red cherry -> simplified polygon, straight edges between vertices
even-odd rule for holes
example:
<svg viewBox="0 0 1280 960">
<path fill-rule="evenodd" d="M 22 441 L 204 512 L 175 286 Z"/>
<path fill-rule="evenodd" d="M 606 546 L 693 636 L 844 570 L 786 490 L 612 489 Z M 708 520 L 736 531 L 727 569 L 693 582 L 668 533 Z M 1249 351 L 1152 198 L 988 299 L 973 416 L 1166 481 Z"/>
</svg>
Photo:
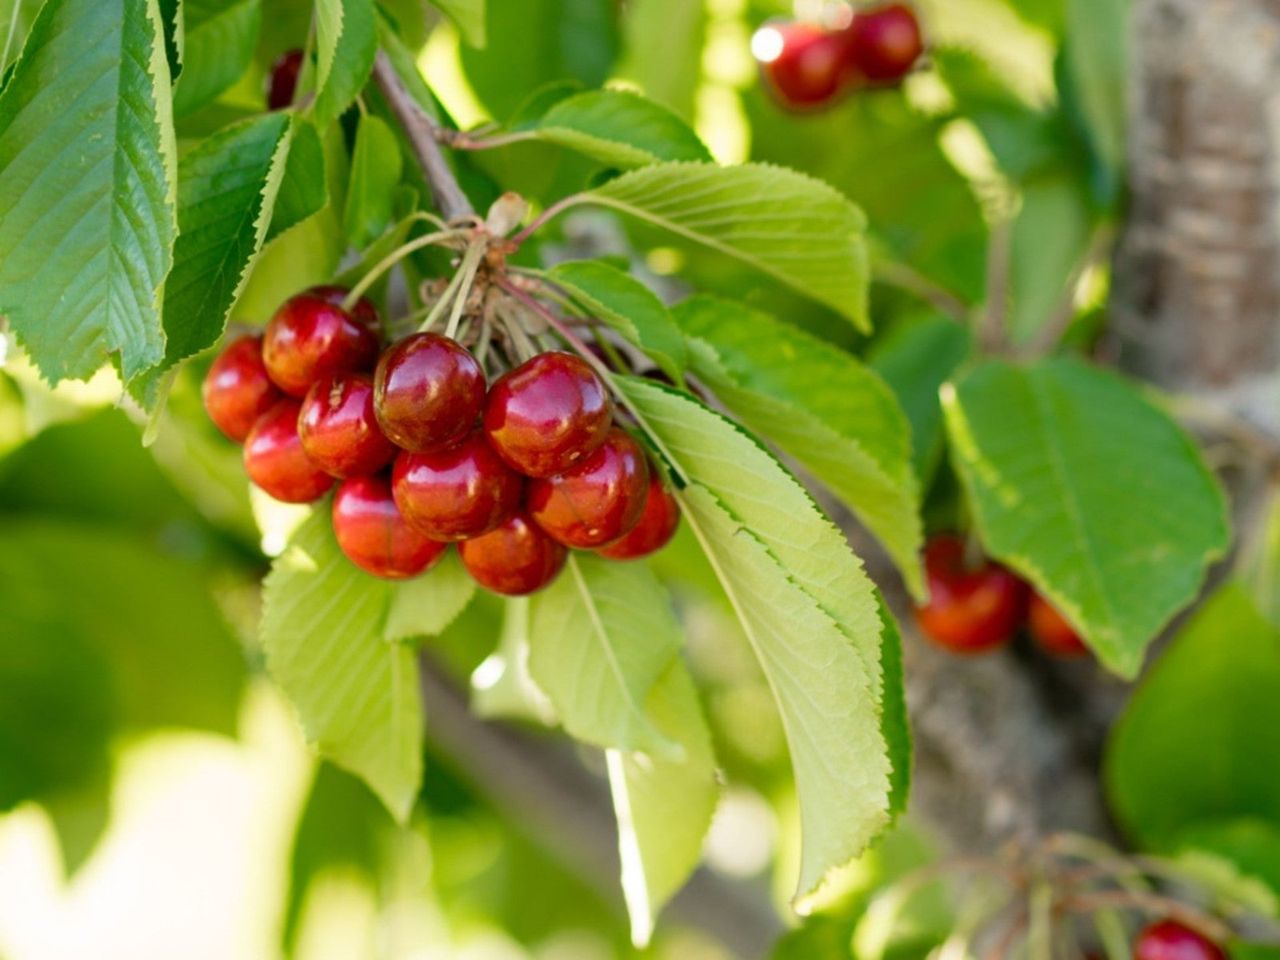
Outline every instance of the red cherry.
<svg viewBox="0 0 1280 960">
<path fill-rule="evenodd" d="M 460 543 L 458 549 L 464 566 L 478 583 L 496 593 L 514 596 L 529 594 L 550 583 L 562 569 L 567 555 L 565 547 L 551 539 L 522 513 L 518 513 L 505 523 L 486 534 Z"/>
<path fill-rule="evenodd" d="M 356 566 L 376 576 L 388 579 L 405 579 L 422 573 L 434 565 L 447 550 L 447 544 L 431 540 L 412 528 L 404 519 L 393 499 L 390 482 L 384 474 L 348 478 L 338 488 L 332 504 L 332 520 L 335 536 L 343 552 Z"/>
<path fill-rule="evenodd" d="M 815 24 L 804 22 L 770 22 L 761 27 L 752 38 L 752 50 L 771 89 L 784 106 L 795 108 L 812 108 L 830 101 L 839 91 L 845 71 L 846 43 L 840 36 L 829 32 Z"/>
<path fill-rule="evenodd" d="M 856 75 L 873 83 L 888 84 L 899 81 L 908 74 L 924 50 L 918 18 L 910 7 L 901 3 L 892 3 L 857 12 L 843 35 L 848 64 Z"/>
<path fill-rule="evenodd" d="M 616 560 L 628 560 L 640 558 L 654 553 L 669 542 L 677 529 L 680 518 L 679 506 L 674 496 L 665 486 L 659 470 L 650 463 L 648 488 L 644 508 L 639 521 L 632 530 L 613 543 L 596 551 L 602 556 Z"/>
<path fill-rule="evenodd" d="M 484 372 L 473 356 L 454 340 L 435 333 L 417 333 L 399 341 L 382 354 L 375 375 L 375 410 L 384 433 L 402 448 L 415 452 L 427 452 L 454 444 L 466 437 L 481 413 L 486 390 Z"/>
<path fill-rule="evenodd" d="M 965 567 L 965 541 L 955 536 L 941 536 L 931 540 L 925 549 L 924 562 L 930 597 L 928 603 L 916 610 L 917 620 L 922 631 L 940 646 L 961 653 L 985 652 L 1005 644 L 1012 636 L 1022 619 L 1026 603 L 1026 586 L 1018 577 L 999 565 L 988 561 L 973 569 Z"/>
<path fill-rule="evenodd" d="M 316 380 L 329 376 L 370 369 L 378 356 L 378 339 L 376 334 L 339 307 L 318 296 L 305 292 L 289 299 L 279 308 L 267 326 L 264 337 L 263 354 L 265 365 L 274 383 L 291 396 L 302 397 Z"/>
<path fill-rule="evenodd" d="M 494 450 L 515 470 L 531 477 L 547 477 L 564 472 L 603 443 L 611 426 L 613 405 L 604 383 L 584 360 L 564 352 L 548 352 L 536 356 L 501 377 L 490 390 L 484 412 L 484 428 Z"/>
<path fill-rule="evenodd" d="M 489 447 L 481 431 L 475 430 L 462 443 L 450 448 L 424 453 L 400 453 L 393 466 L 392 487 L 395 501 L 408 521 L 426 536 L 439 541 L 454 541 L 476 537 L 493 529 L 510 518 L 520 506 L 523 482 Z"/>
<path fill-rule="evenodd" d="M 603 444 L 578 465 L 560 476 L 531 480 L 526 501 L 531 518 L 550 536 L 566 546 L 587 549 L 603 546 L 621 538 L 636 526 L 645 508 L 648 486 L 648 470 L 643 450 L 625 431 L 615 427 L 611 429 Z"/>
<path fill-rule="evenodd" d="M 245 442 L 243 455 L 245 468 L 253 483 L 277 500 L 293 503 L 311 502 L 322 496 L 333 485 L 333 479 L 313 463 L 303 450 L 297 427 L 301 404 L 293 398 L 284 398 L 258 419 Z"/>
<path fill-rule="evenodd" d="M 380 329 L 380 322 L 376 307 L 366 298 L 360 297 L 350 312 L 354 319 L 367 327 L 376 334 Z M 347 288 L 335 285 L 317 285 L 304 291 L 309 295 L 322 299 L 334 306 L 341 306 L 350 292 Z"/>
<path fill-rule="evenodd" d="M 1071 624 L 1047 601 L 1037 593 L 1032 593 L 1028 609 L 1028 625 L 1032 638 L 1043 651 L 1054 656 L 1069 658 L 1081 656 L 1089 651 Z"/>
<path fill-rule="evenodd" d="M 1151 924 L 1142 930 L 1135 941 L 1133 951 L 1134 960 L 1227 960 L 1227 954 L 1221 947 L 1192 928 L 1170 919 L 1166 919 Z"/>
<path fill-rule="evenodd" d="M 230 342 L 213 362 L 203 382 L 202 393 L 205 408 L 211 420 L 231 440 L 243 443 L 257 419 L 280 399 L 281 395 L 269 378 L 262 359 L 262 338 L 258 336 L 242 336 Z"/>
<path fill-rule="evenodd" d="M 292 49 L 280 55 L 273 63 L 269 71 L 267 87 L 267 105 L 270 110 L 278 110 L 291 106 L 303 60 L 303 51 L 299 49 Z"/>
<path fill-rule="evenodd" d="M 342 478 L 375 473 L 390 463 L 397 449 L 383 434 L 377 423 L 374 411 L 374 394 L 372 378 L 364 374 L 345 374 L 320 379 L 313 384 L 302 404 L 298 427 L 303 448 L 312 461 L 331 475 Z"/>
</svg>

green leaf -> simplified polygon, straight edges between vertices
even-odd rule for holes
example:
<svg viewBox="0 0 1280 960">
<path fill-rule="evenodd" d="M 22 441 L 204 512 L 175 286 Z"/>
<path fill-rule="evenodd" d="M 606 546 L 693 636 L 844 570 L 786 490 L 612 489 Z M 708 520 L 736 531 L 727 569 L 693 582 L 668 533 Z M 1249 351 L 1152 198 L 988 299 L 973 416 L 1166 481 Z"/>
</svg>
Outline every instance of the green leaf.
<svg viewBox="0 0 1280 960">
<path fill-rule="evenodd" d="M 680 749 L 654 725 L 644 709 L 647 696 L 680 647 L 681 632 L 665 590 L 645 564 L 620 564 L 590 555 L 571 555 L 561 576 L 549 587 L 532 598 L 531 611 L 529 670 L 534 682 L 547 695 L 566 730 L 576 738 L 604 747 L 640 751 L 666 759 L 679 759 Z"/>
<path fill-rule="evenodd" d="M 918 553 L 924 536 L 918 512 L 918 491 L 912 467 L 909 425 L 891 390 L 875 373 L 847 353 L 799 329 L 740 304 L 700 295 L 680 303 L 673 312 L 678 324 L 692 338 L 691 367 L 735 416 L 798 460 L 846 504 L 888 550 L 915 596 L 923 596 L 923 576 Z"/>
<path fill-rule="evenodd" d="M 1200 589 L 1208 564 L 1223 553 L 1230 539 L 1223 494 L 1190 438 L 1175 423 L 1117 376 L 1066 358 L 1023 367 L 987 361 L 944 390 L 943 401 L 954 464 L 963 482 L 985 546 L 996 557 L 1023 575 L 1064 614 L 1108 668 L 1127 678 L 1138 672 L 1147 643 Z"/>
<path fill-rule="evenodd" d="M 324 147 L 315 126 L 300 117 L 295 117 L 292 122 L 291 141 L 283 175 L 276 197 L 275 204 L 265 242 L 269 243 L 283 233 L 319 212 L 329 202 Z"/>
<path fill-rule="evenodd" d="M 682 117 L 691 121 L 695 112 L 695 101 L 701 84 L 702 60 L 706 36 L 708 13 L 705 5 L 684 0 L 632 0 L 623 10 L 624 39 L 622 57 L 613 76 L 634 82 L 647 96 L 669 107 Z"/>
<path fill-rule="evenodd" d="M 486 31 L 486 0 L 432 0 L 433 4 L 453 20 L 465 42 L 474 48 L 484 48 L 487 42 Z"/>
<path fill-rule="evenodd" d="M 691 676 L 679 658 L 672 661 L 648 695 L 645 708 L 660 731 L 683 748 L 684 760 L 674 761 L 633 755 L 617 750 L 607 750 L 607 767 L 618 824 L 623 891 L 631 921 L 631 940 L 640 949 L 648 944 L 658 912 L 695 870 L 719 795 L 712 744 Z"/>
<path fill-rule="evenodd" d="M 365 575 L 344 559 L 333 537 L 327 511 L 318 508 L 298 530 L 288 550 L 276 560 L 264 584 L 264 609 L 261 634 L 270 673 L 296 708 L 308 737 L 328 759 L 362 777 L 399 821 L 406 821 L 421 782 L 423 721 L 415 654 L 408 645 L 385 642 L 382 629 L 395 586 Z"/>
<path fill-rule="evenodd" d="M 711 164 L 667 163 L 638 169 L 614 179 L 584 195 L 584 199 L 643 220 L 742 261 L 845 315 L 861 330 L 871 329 L 866 307 L 868 271 L 864 215 L 834 189 L 803 174 L 759 163 L 723 168 Z"/>
<path fill-rule="evenodd" d="M 184 117 L 213 100 L 237 81 L 249 65 L 257 43 L 262 14 L 260 0 L 183 0 L 181 7 L 183 26 L 182 74 L 174 89 L 173 108 L 175 116 Z"/>
<path fill-rule="evenodd" d="M 599 261 L 571 261 L 558 264 L 548 272 L 549 278 L 564 289 L 588 311 L 645 353 L 671 378 L 678 381 L 683 374 L 687 357 L 684 340 L 668 309 L 649 288 L 626 273 Z"/>
<path fill-rule="evenodd" d="M 363 87 L 371 72 L 377 49 L 377 24 L 372 0 L 315 0 L 315 24 L 317 57 L 316 96 L 311 108 L 318 126 L 325 127 L 348 107 Z"/>
<path fill-rule="evenodd" d="M 1084 186 L 1069 174 L 1038 176 L 1022 186 L 1022 206 L 1013 222 L 1010 241 L 1010 282 L 1011 304 L 1008 321 L 1013 340 L 1020 344 L 1030 342 L 1074 291 L 1069 287 L 1089 248 L 1093 220 Z"/>
<path fill-rule="evenodd" d="M 1066 11 L 1066 39 L 1063 47 L 1072 98 L 1083 119 L 1090 144 L 1099 163 L 1109 174 L 1110 179 L 1120 181 L 1123 176 L 1126 131 L 1130 21 L 1130 0 L 1068 0 Z"/>
<path fill-rule="evenodd" d="M 175 152 L 162 24 L 155 0 L 48 0 L 38 15 L 11 78 L 0 97 L 0 311 L 46 379 L 87 378 L 115 352 L 125 379 L 158 363 L 166 350 L 159 307 L 175 234 Z"/>
<path fill-rule="evenodd" d="M 344 231 L 349 243 L 357 249 L 362 249 L 383 233 L 393 219 L 395 192 L 402 173 L 402 156 L 396 135 L 384 120 L 367 113 L 361 117 L 356 133 L 344 219 Z"/>
<path fill-rule="evenodd" d="M 902 643 L 898 623 L 877 589 L 877 597 L 882 628 L 882 649 L 883 695 L 881 727 L 885 738 L 891 763 L 890 784 L 890 812 L 895 816 L 905 812 L 909 795 L 913 754 L 906 702 L 902 658 Z"/>
<path fill-rule="evenodd" d="M 615 167 L 632 168 L 667 161 L 711 161 L 711 155 L 703 143 L 681 118 L 666 107 L 637 94 L 619 90 L 595 90 L 561 99 L 550 108 L 535 128 L 539 138 L 577 151 Z"/>
<path fill-rule="evenodd" d="M 1204 851 L 1224 860 L 1235 867 L 1242 879 L 1262 882 L 1272 896 L 1272 915 L 1276 914 L 1275 898 L 1280 897 L 1280 829 L 1274 822 L 1256 818 L 1239 818 L 1194 824 L 1178 834 L 1176 846 L 1180 853 Z"/>
<path fill-rule="evenodd" d="M 498 646 L 473 672 L 471 678 L 471 707 L 477 715 L 485 718 L 504 717 L 524 719 L 548 725 L 555 724 L 555 713 L 545 694 L 537 687 L 529 673 L 530 604 L 529 597 L 507 597 L 504 602 L 504 612 Z"/>
<path fill-rule="evenodd" d="M 454 551 L 449 551 L 428 574 L 395 584 L 383 634 L 385 640 L 393 643 L 438 636 L 463 612 L 475 594 L 475 583 L 466 572 Z"/>
</svg>

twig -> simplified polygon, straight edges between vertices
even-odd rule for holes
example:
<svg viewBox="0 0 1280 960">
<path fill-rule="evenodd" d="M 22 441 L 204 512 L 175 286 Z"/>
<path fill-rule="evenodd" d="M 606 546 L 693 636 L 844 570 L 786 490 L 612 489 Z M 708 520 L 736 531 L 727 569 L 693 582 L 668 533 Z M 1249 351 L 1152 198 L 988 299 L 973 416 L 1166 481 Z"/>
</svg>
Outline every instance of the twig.
<svg viewBox="0 0 1280 960">
<path fill-rule="evenodd" d="M 1007 309 L 1009 294 L 1012 220 L 1007 218 L 1002 220 L 993 227 L 989 235 L 986 277 L 986 308 L 982 315 L 979 331 L 979 342 L 986 353 L 1001 353 L 1007 341 Z"/>
<path fill-rule="evenodd" d="M 872 276 L 876 281 L 902 290 L 925 301 L 947 317 L 961 323 L 967 323 L 970 313 L 969 307 L 952 293 L 906 265 L 895 261 L 875 260 L 872 265 Z"/>
</svg>

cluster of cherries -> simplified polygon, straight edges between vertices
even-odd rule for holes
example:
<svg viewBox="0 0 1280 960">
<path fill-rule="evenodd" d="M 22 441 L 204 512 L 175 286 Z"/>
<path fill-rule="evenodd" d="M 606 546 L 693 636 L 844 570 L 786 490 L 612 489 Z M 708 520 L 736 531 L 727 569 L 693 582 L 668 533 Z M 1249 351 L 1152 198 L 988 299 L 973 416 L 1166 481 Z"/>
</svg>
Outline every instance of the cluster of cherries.
<svg viewBox="0 0 1280 960">
<path fill-rule="evenodd" d="M 376 576 L 402 580 L 428 571 L 455 541 L 465 568 L 481 585 L 503 595 L 526 595 L 548 584 L 563 568 L 568 548 L 591 550 L 615 560 L 645 557 L 669 542 L 680 520 L 677 503 L 636 439 L 615 424 L 613 402 L 605 384 L 588 363 L 569 353 L 545 351 L 506 372 L 489 387 L 479 361 L 456 340 L 433 332 L 417 332 L 381 350 L 376 309 L 362 298 L 348 311 L 342 307 L 347 290 L 319 286 L 287 300 L 259 336 L 245 335 L 229 343 L 212 364 L 203 386 L 205 409 L 224 435 L 243 444 L 244 467 L 253 483 L 278 500 L 300 504 L 317 500 L 338 483 L 332 506 L 333 529 L 340 547 L 353 563 Z"/>
<path fill-rule="evenodd" d="M 914 10 L 902 3 L 896 2 L 857 10 L 846 9 L 845 23 L 833 28 L 809 21 L 771 21 L 760 28 L 752 38 L 751 49 L 771 90 L 785 107 L 810 110 L 828 104 L 845 91 L 898 84 L 913 68 L 925 49 L 919 22 Z"/>
<path fill-rule="evenodd" d="M 938 645 L 953 652 L 968 654 L 987 652 L 1008 644 L 1024 622 L 1035 643 L 1047 654 L 1068 658 L 1082 655 L 1088 651 L 1073 627 L 1054 607 L 1014 573 L 990 559 L 969 563 L 967 541 L 955 535 L 934 536 L 925 547 L 924 562 L 930 600 L 916 611 L 917 621 L 923 633 Z"/>
</svg>

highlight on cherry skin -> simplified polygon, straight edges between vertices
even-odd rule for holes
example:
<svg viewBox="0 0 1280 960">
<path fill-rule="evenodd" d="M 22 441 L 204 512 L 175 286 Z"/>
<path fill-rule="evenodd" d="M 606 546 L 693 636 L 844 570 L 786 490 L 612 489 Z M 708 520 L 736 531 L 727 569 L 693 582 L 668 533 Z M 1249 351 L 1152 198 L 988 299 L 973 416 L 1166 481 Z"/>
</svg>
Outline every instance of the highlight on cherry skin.
<svg viewBox="0 0 1280 960">
<path fill-rule="evenodd" d="M 287 300 L 276 312 L 266 327 L 263 340 L 263 359 L 271 380 L 285 393 L 301 399 L 315 381 L 323 377 L 372 369 L 378 357 L 379 347 L 377 333 L 325 296 L 306 291 Z"/>
<path fill-rule="evenodd" d="M 401 448 L 415 452 L 428 452 L 455 444 L 467 435 L 480 415 L 485 401 L 485 374 L 473 355 L 455 341 L 436 333 L 416 333 L 390 347 L 379 360 L 375 375 L 375 408 L 378 420 L 385 434 Z"/>
<path fill-rule="evenodd" d="M 336 540 L 345 555 L 357 566 L 375 576 L 387 579 L 407 579 L 426 572 L 442 558 L 448 547 L 446 543 L 432 540 L 409 525 L 394 502 L 388 477 L 384 473 L 348 478 L 337 488 L 332 505 L 332 522 Z"/>
<path fill-rule="evenodd" d="M 209 417 L 225 436 L 236 442 L 244 441 L 258 418 L 284 396 L 270 380 L 262 356 L 262 336 L 241 336 L 231 341 L 213 362 L 202 384 L 202 399 Z"/>
</svg>

